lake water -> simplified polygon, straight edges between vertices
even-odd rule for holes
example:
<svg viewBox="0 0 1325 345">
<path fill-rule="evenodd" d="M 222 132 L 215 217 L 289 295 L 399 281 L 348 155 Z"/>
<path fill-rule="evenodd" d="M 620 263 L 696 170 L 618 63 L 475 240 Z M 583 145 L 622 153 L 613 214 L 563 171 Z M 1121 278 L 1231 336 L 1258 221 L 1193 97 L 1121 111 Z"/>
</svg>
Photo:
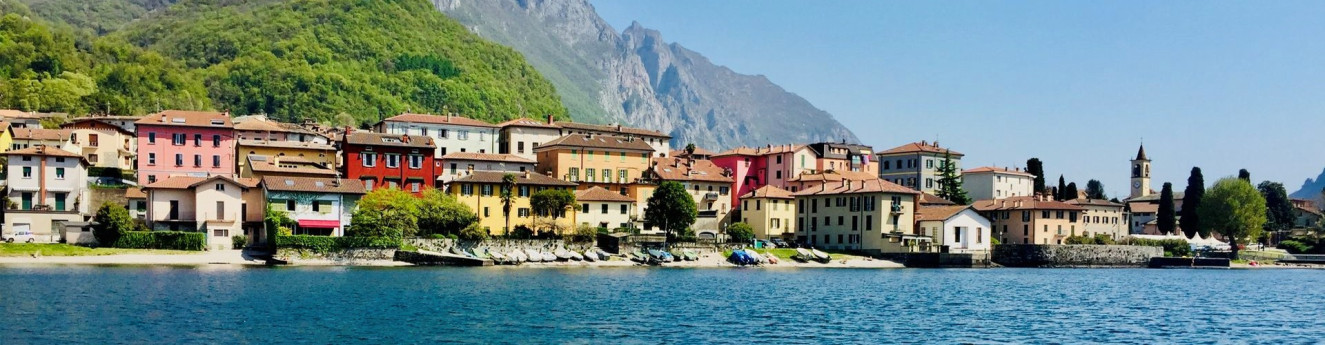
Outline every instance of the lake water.
<svg viewBox="0 0 1325 345">
<path fill-rule="evenodd" d="M 408 343 L 632 343 L 655 344 L 761 343 L 1054 343 L 1313 343 L 1325 340 L 1325 270 L 993 269 L 947 270 L 578 268 L 572 269 L 484 268 L 263 268 L 239 269 L 143 267 L 0 267 L 0 344 L 133 343 L 281 344 Z"/>
</svg>

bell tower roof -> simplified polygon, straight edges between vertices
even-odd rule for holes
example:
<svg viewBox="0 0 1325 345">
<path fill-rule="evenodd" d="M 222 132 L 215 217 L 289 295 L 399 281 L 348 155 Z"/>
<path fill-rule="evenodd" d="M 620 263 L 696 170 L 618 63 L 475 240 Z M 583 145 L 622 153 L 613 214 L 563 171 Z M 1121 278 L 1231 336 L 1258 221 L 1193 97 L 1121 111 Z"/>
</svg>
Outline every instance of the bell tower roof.
<svg viewBox="0 0 1325 345">
<path fill-rule="evenodd" d="M 1149 161 L 1144 149 L 1144 145 L 1141 145 L 1139 149 L 1138 153 L 1135 159 L 1133 160 L 1140 161 Z"/>
</svg>

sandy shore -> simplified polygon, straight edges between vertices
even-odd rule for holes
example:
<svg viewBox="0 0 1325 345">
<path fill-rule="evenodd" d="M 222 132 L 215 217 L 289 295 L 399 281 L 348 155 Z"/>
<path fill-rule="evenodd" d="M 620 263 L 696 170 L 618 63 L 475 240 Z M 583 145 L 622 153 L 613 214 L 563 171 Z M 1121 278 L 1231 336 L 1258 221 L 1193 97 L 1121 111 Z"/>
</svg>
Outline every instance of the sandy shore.
<svg viewBox="0 0 1325 345">
<path fill-rule="evenodd" d="M 851 260 L 835 260 L 827 263 L 813 262 L 799 262 L 792 260 L 781 260 L 776 264 L 768 264 L 746 267 L 769 268 L 905 268 L 902 264 L 885 260 L 863 259 L 853 259 Z M 517 265 L 505 265 L 499 267 L 529 267 L 533 268 L 542 267 L 554 268 L 567 267 L 657 267 L 659 266 L 646 265 L 623 259 L 618 258 L 613 260 L 592 262 L 583 261 L 524 263 Z M 718 253 L 703 254 L 695 261 L 681 261 L 662 264 L 661 267 L 715 268 L 731 268 L 742 267 L 729 262 Z"/>
</svg>

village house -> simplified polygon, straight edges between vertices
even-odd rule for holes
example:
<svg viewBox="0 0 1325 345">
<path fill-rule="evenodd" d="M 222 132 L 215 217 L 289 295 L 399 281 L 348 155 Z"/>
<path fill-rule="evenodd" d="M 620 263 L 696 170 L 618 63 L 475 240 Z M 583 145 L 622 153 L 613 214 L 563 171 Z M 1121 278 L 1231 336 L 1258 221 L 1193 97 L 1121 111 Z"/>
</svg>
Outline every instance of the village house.
<svg viewBox="0 0 1325 345">
<path fill-rule="evenodd" d="M 862 181 L 845 180 L 839 185 L 824 184 L 816 188 L 804 189 L 795 193 L 797 218 L 796 229 L 797 242 L 833 250 L 857 250 L 871 255 L 921 251 L 929 237 L 920 237 L 914 232 L 916 203 L 919 192 L 881 179 Z"/>
<path fill-rule="evenodd" d="M 322 134 L 298 124 L 287 123 L 272 121 L 264 115 L 249 115 L 232 118 L 237 139 L 242 140 L 265 141 L 274 142 L 278 141 L 311 143 L 322 145 L 328 145 L 332 144 L 329 138 Z M 328 155 L 333 157 L 336 155 Z"/>
<path fill-rule="evenodd" d="M 75 119 L 71 122 L 62 126 L 63 129 L 71 132 L 71 143 L 81 147 L 81 153 L 89 163 L 91 167 L 118 169 L 122 171 L 132 171 L 136 160 L 137 142 L 134 133 L 113 124 L 105 122 L 95 117 Z"/>
<path fill-rule="evenodd" d="M 442 171 L 436 182 L 444 184 L 468 171 L 481 171 L 502 172 L 521 173 L 534 170 L 537 162 L 517 155 L 506 154 L 461 152 L 452 152 L 441 158 Z"/>
<path fill-rule="evenodd" d="M 246 163 L 240 166 L 239 176 L 246 178 L 260 178 L 266 176 L 324 177 L 336 177 L 340 175 L 338 171 L 324 163 L 311 161 L 303 157 L 293 156 L 246 155 L 241 161 Z"/>
<path fill-rule="evenodd" d="M 644 174 L 651 185 L 669 181 L 680 183 L 691 196 L 696 204 L 697 214 L 696 220 L 691 226 L 697 236 L 704 238 L 715 238 L 731 222 L 729 216 L 733 206 L 730 202 L 732 181 L 730 174 L 724 169 L 715 165 L 711 161 L 680 157 L 659 157 L 653 159 L 653 166 Z M 658 224 L 646 224 L 645 228 L 662 227 Z M 647 211 L 647 206 L 643 206 L 641 211 Z"/>
<path fill-rule="evenodd" d="M 873 147 L 866 145 L 824 142 L 807 145 L 817 156 L 815 170 L 820 172 L 829 171 L 846 171 L 867 173 L 874 176 L 878 174 L 877 164 L 874 163 Z"/>
<path fill-rule="evenodd" d="M 864 181 L 878 179 L 878 177 L 871 173 L 854 171 L 832 171 L 830 172 L 806 172 L 786 182 L 787 189 L 795 191 L 818 188 L 823 185 L 840 185 L 844 180 L 859 181 Z"/>
<path fill-rule="evenodd" d="M 79 154 L 52 147 L 38 145 L 2 153 L 7 159 L 6 198 L 15 203 L 15 207 L 5 210 L 4 238 L 12 238 L 17 232 L 31 232 L 34 242 L 57 242 L 64 239 L 77 243 L 87 243 L 91 241 L 90 234 L 75 233 L 65 237 L 63 223 L 84 222 L 89 212 L 89 192 L 87 186 L 87 163 Z"/>
<path fill-rule="evenodd" d="M 991 249 L 992 227 L 990 220 L 980 215 L 973 207 L 964 205 L 942 206 L 920 207 L 916 213 L 917 228 L 920 236 L 927 236 L 932 238 L 933 249 L 941 253 L 961 253 L 986 252 Z"/>
<path fill-rule="evenodd" d="M 1056 201 L 1039 200 L 1035 197 L 1010 197 L 1005 199 L 976 201 L 972 206 L 990 221 L 995 235 L 1002 244 L 1062 244 L 1067 237 L 1081 234 L 1083 229 L 1079 220 L 1084 209 L 1078 206 Z"/>
<path fill-rule="evenodd" d="M 591 188 L 575 191 L 576 201 L 580 204 L 578 208 L 580 213 L 577 217 L 578 224 L 604 229 L 626 229 L 639 228 L 635 219 L 642 216 L 636 212 L 636 202 L 633 198 L 599 187 L 589 187 Z"/>
<path fill-rule="evenodd" d="M 1034 196 L 1034 175 L 1017 169 L 1012 169 L 996 167 L 979 167 L 962 171 L 961 176 L 962 186 L 971 200 L 988 200 L 1022 196 Z"/>
<path fill-rule="evenodd" d="M 233 126 L 228 113 L 217 112 L 169 110 L 145 116 L 136 122 L 138 183 L 143 186 L 171 176 L 186 176 L 201 177 L 217 175 L 233 177 L 236 171 L 236 153 Z"/>
<path fill-rule="evenodd" d="M 769 145 L 757 148 L 740 147 L 713 155 L 712 159 L 715 165 L 732 171 L 735 191 L 732 202 L 736 202 L 735 198 L 767 185 L 772 185 L 793 192 L 798 191 L 798 185 L 793 183 L 801 174 L 818 172 L 820 161 L 816 153 L 808 145 Z M 830 167 L 838 163 L 829 163 Z"/>
<path fill-rule="evenodd" d="M 918 203 L 920 207 L 935 206 L 952 206 L 956 205 L 956 203 L 929 193 L 924 193 L 922 192 L 919 199 Z"/>
<path fill-rule="evenodd" d="M 922 141 L 903 145 L 878 153 L 879 178 L 927 193 L 937 193 L 940 187 L 938 182 L 941 177 L 940 170 L 946 153 L 951 155 L 951 161 L 956 165 L 955 170 L 961 172 L 960 161 L 964 154 L 941 147 L 937 141 L 933 143 Z"/>
<path fill-rule="evenodd" d="M 125 198 L 127 202 L 126 208 L 132 218 L 145 221 L 148 207 L 146 194 L 141 187 L 133 186 L 135 187 L 128 187 L 125 192 Z"/>
<path fill-rule="evenodd" d="M 262 239 L 263 220 L 265 215 L 265 199 L 258 179 L 244 178 L 238 179 L 223 175 L 215 175 L 210 177 L 172 176 L 144 186 L 148 205 L 146 218 L 149 228 L 158 231 L 192 231 L 203 232 L 206 236 L 208 250 L 232 250 L 232 236 L 243 234 L 252 239 Z"/>
<path fill-rule="evenodd" d="M 12 128 L 12 140 L 9 147 L 10 150 L 15 150 L 24 149 L 36 146 L 44 146 L 77 153 L 82 151 L 81 147 L 75 144 L 72 140 L 73 138 L 72 131 L 68 129 L 45 129 L 38 127 L 28 127 L 24 128 Z"/>
<path fill-rule="evenodd" d="M 100 115 L 92 114 L 83 119 L 92 119 L 116 126 L 130 133 L 136 133 L 136 128 L 135 123 L 143 117 L 141 116 L 106 115 Z"/>
<path fill-rule="evenodd" d="M 13 130 L 9 122 L 5 121 L 0 121 L 0 143 L 0 152 L 6 151 L 12 149 L 13 149 Z"/>
<path fill-rule="evenodd" d="M 540 191 L 551 189 L 575 190 L 576 184 L 527 171 L 523 173 L 512 173 L 481 171 L 473 171 L 451 181 L 446 187 L 447 192 L 455 197 L 457 201 L 470 207 L 479 218 L 478 224 L 484 228 L 486 232 L 492 235 L 506 235 L 516 227 L 523 226 L 533 229 L 549 229 L 551 224 L 538 223 L 537 218 L 547 221 L 550 217 L 535 217 L 530 201 L 532 195 Z M 503 205 L 501 199 L 501 191 L 504 175 L 511 174 L 516 177 L 515 187 L 512 191 L 513 203 L 510 209 L 510 229 L 506 229 L 506 216 L 503 212 Z M 559 219 L 555 227 L 568 231 L 570 225 L 577 224 L 575 212 L 567 212 L 566 217 Z"/>
<path fill-rule="evenodd" d="M 578 183 L 581 189 L 597 186 L 615 191 L 630 190 L 629 186 L 642 177 L 650 165 L 653 147 L 641 139 L 625 137 L 593 134 L 570 134 L 539 146 L 534 149 L 538 157 L 536 171 L 563 180 Z"/>
<path fill-rule="evenodd" d="M 572 135 L 591 135 L 598 136 L 602 135 L 632 138 L 650 145 L 650 151 L 654 156 L 661 157 L 670 152 L 670 136 L 654 130 L 624 126 L 619 124 L 611 125 L 602 125 L 579 123 L 568 121 L 556 121 L 555 125 L 560 128 L 561 136 Z"/>
<path fill-rule="evenodd" d="M 55 116 L 67 116 L 67 114 L 59 113 L 52 113 L 30 112 L 12 109 L 0 109 L 0 119 L 2 119 L 14 128 L 42 128 L 41 120 Z"/>
<path fill-rule="evenodd" d="M 398 188 L 418 195 L 427 188 L 434 187 L 438 168 L 433 154 L 435 147 L 432 137 L 403 134 L 390 134 L 359 131 L 353 131 L 345 134 L 342 146 L 344 177 L 363 181 L 366 191 L 371 191 L 375 188 Z"/>
<path fill-rule="evenodd" d="M 542 122 L 527 118 L 515 119 L 499 124 L 500 128 L 499 153 L 513 155 L 533 161 L 537 159 L 534 148 L 544 143 L 550 142 L 563 136 L 561 128 L 556 123 L 550 114 L 546 122 Z"/>
<path fill-rule="evenodd" d="M 483 121 L 459 116 L 452 114 L 440 115 L 411 114 L 407 113 L 388 118 L 374 125 L 374 132 L 392 134 L 434 138 L 434 158 L 439 158 L 453 152 L 498 153 L 499 127 Z"/>
<path fill-rule="evenodd" d="M 1104 200 L 1080 198 L 1065 201 L 1066 204 L 1077 206 L 1083 209 L 1081 219 L 1082 231 L 1080 235 L 1090 237 L 1099 234 L 1103 234 L 1114 240 L 1120 240 L 1130 235 L 1130 230 L 1126 223 L 1129 216 L 1124 209 L 1124 205 Z"/>
<path fill-rule="evenodd" d="M 740 213 L 741 221 L 751 226 L 754 232 L 755 238 L 765 240 L 778 238 L 790 241 L 795 241 L 796 228 L 794 221 L 797 213 L 796 209 L 795 198 L 790 192 L 774 186 L 764 186 L 740 197 Z"/>
<path fill-rule="evenodd" d="M 295 235 L 344 236 L 345 230 L 350 224 L 352 214 L 359 200 L 366 192 L 362 181 L 352 179 L 280 176 L 265 176 L 261 179 L 267 205 L 274 212 L 285 212 L 295 223 L 290 232 Z M 255 243 L 262 243 L 262 237 L 249 239 Z"/>
<path fill-rule="evenodd" d="M 311 168 L 322 170 L 332 173 L 337 169 L 338 157 L 336 148 L 330 144 L 313 142 L 240 138 L 237 142 L 237 150 L 239 159 L 237 169 L 242 177 L 254 177 L 254 168 L 249 166 L 254 157 L 262 157 L 257 160 L 274 164 L 279 161 L 287 165 L 296 164 L 307 165 Z"/>
</svg>

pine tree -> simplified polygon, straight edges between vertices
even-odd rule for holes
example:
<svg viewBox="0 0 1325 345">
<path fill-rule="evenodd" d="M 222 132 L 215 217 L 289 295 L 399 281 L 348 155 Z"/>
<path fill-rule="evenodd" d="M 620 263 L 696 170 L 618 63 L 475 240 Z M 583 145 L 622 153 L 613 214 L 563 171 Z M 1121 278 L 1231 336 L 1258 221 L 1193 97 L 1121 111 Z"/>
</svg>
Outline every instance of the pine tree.
<svg viewBox="0 0 1325 345">
<path fill-rule="evenodd" d="M 1037 158 L 1031 158 L 1026 163 L 1026 172 L 1035 176 L 1034 181 L 1034 189 L 1033 193 L 1038 195 L 1046 189 L 1043 166 L 1041 161 Z"/>
<path fill-rule="evenodd" d="M 1200 216 L 1197 211 L 1202 201 L 1205 191 L 1204 182 L 1202 172 L 1199 167 L 1193 167 L 1190 174 L 1183 198 L 1183 206 L 1181 212 L 1180 225 L 1183 232 L 1189 239 L 1198 234 L 1202 236 L 1208 236 L 1208 232 L 1202 226 Z"/>
<path fill-rule="evenodd" d="M 1056 201 L 1062 201 L 1066 199 L 1065 196 L 1066 188 L 1064 176 L 1060 174 L 1060 177 L 1058 181 L 1058 186 L 1055 190 L 1054 196 Z"/>
<path fill-rule="evenodd" d="M 1087 198 L 1091 199 L 1100 200 L 1104 200 L 1108 199 L 1103 186 L 1102 182 L 1092 179 L 1088 181 L 1086 189 Z"/>
<path fill-rule="evenodd" d="M 1157 225 L 1161 234 L 1167 235 L 1174 232 L 1176 224 L 1176 217 L 1175 212 L 1174 197 L 1171 183 L 1166 182 L 1163 186 L 1161 193 L 1159 205 Z"/>
<path fill-rule="evenodd" d="M 944 158 L 940 167 L 940 175 L 938 196 L 951 201 L 960 205 L 970 204 L 971 200 L 962 186 L 962 181 L 959 175 L 958 177 L 956 165 L 952 162 L 950 152 L 945 150 Z"/>
<path fill-rule="evenodd" d="M 1077 199 L 1080 194 L 1078 187 L 1074 182 L 1070 182 L 1067 186 L 1065 190 L 1062 194 L 1063 194 L 1063 199 L 1064 201 Z"/>
</svg>

